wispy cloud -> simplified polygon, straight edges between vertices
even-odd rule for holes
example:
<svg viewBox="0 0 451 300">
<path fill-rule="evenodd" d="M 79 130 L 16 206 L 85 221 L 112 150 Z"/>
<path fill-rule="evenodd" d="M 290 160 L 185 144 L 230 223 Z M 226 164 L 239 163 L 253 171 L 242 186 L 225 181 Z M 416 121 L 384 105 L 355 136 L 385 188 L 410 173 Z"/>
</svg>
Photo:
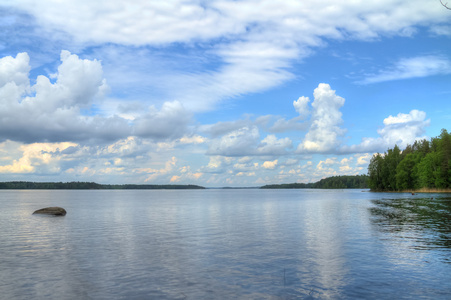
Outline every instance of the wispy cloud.
<svg viewBox="0 0 451 300">
<path fill-rule="evenodd" d="M 370 74 L 364 79 L 357 83 L 365 84 L 369 84 L 388 81 L 416 78 L 438 75 L 451 74 L 451 60 L 442 56 L 428 55 L 426 56 L 421 56 L 410 58 L 405 58 L 401 59 L 392 66 L 385 69 L 375 74 Z"/>
<path fill-rule="evenodd" d="M 425 22 L 440 24 L 446 17 L 446 11 L 420 0 L 413 0 L 400 6 L 398 0 L 370 1 L 349 1 L 338 5 L 336 1 L 281 1 L 277 2 L 248 0 L 240 1 L 217 0 L 213 1 L 172 1 L 165 3 L 138 0 L 130 2 L 110 1 L 101 5 L 94 1 L 85 0 L 75 1 L 40 1 L 40 5 L 34 5 L 34 0 L 18 0 L 13 3 L 16 10 L 23 11 L 32 16 L 36 26 L 48 36 L 64 37 L 65 44 L 70 44 L 72 48 L 84 49 L 94 46 L 98 49 L 133 46 L 119 57 L 120 61 L 131 61 L 137 57 L 136 53 L 153 49 L 157 52 L 162 49 L 167 50 L 172 54 L 167 57 L 161 56 L 161 61 L 139 60 L 137 68 L 125 66 L 130 64 L 121 64 L 115 69 L 109 67 L 107 77 L 119 83 L 132 80 L 130 92 L 137 93 L 141 90 L 143 95 L 134 95 L 144 101 L 148 93 L 157 91 L 163 101 L 181 100 L 186 108 L 195 111 L 215 110 L 222 101 L 247 94 L 261 92 L 278 86 L 297 77 L 290 71 L 294 64 L 307 57 L 330 40 L 356 39 L 361 40 L 376 39 L 385 35 L 411 35 L 415 32 L 414 27 Z M 173 65 L 174 45 L 200 50 L 183 61 L 183 71 L 178 71 Z M 199 70 L 192 70 L 186 62 L 207 55 L 214 63 Z M 110 66 L 110 61 L 104 64 Z"/>
</svg>

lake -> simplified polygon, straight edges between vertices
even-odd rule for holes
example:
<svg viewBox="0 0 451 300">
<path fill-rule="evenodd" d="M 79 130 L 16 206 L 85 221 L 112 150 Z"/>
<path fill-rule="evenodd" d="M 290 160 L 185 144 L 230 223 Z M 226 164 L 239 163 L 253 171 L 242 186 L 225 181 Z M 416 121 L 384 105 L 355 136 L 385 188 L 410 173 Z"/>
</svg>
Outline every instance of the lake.
<svg viewBox="0 0 451 300">
<path fill-rule="evenodd" d="M 365 190 L 306 190 L 209 189 L 205 190 L 0 190 L 0 290 L 2 299 L 394 299 L 451 299 L 451 194 L 372 193 Z M 32 215 L 33 211 L 48 206 L 62 206 L 68 211 L 65 217 Z"/>
</svg>

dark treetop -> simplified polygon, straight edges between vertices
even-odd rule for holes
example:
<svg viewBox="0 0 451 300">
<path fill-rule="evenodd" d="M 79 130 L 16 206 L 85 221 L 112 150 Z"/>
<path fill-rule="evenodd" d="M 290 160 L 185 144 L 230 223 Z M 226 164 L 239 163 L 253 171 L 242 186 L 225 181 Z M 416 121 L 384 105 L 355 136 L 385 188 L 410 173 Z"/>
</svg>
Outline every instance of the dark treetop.
<svg viewBox="0 0 451 300">
<path fill-rule="evenodd" d="M 447 191 L 451 190 L 451 136 L 446 129 L 442 129 L 441 134 L 437 137 L 433 138 L 429 141 L 425 139 L 416 142 L 412 145 L 408 145 L 402 152 L 396 144 L 393 149 L 389 149 L 383 154 L 378 153 L 373 156 L 368 167 L 369 187 L 374 191 L 398 191 L 428 189 L 433 189 Z"/>
</svg>

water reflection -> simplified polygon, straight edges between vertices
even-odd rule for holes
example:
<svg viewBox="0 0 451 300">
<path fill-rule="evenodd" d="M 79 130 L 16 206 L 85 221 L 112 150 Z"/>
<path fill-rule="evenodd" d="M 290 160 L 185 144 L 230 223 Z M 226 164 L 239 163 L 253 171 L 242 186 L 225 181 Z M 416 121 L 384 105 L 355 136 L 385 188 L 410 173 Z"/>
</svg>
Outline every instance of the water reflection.
<svg viewBox="0 0 451 300">
<path fill-rule="evenodd" d="M 265 190 L 203 190 L 199 191 L 53 191 L 30 193 L 0 191 L 0 253 L 0 289 L 4 299 L 60 299 L 62 294 L 67 299 L 322 299 L 386 299 L 449 298 L 449 263 L 442 263 L 450 253 L 450 198 L 437 199 L 417 198 L 370 200 L 390 194 L 363 193 L 359 191 Z M 31 215 L 35 207 L 60 206 L 67 208 L 68 214 L 63 218 L 44 218 Z M 392 194 L 392 198 L 405 196 Z"/>
<path fill-rule="evenodd" d="M 369 208 L 372 224 L 376 226 L 377 230 L 382 232 L 391 234 L 400 238 L 407 240 L 411 243 L 411 247 L 418 250 L 445 249 L 451 248 L 451 197 L 432 195 L 432 197 L 417 196 L 393 199 L 386 199 L 372 200 L 373 207 Z M 444 257 L 444 259 L 451 263 L 449 258 Z"/>
</svg>

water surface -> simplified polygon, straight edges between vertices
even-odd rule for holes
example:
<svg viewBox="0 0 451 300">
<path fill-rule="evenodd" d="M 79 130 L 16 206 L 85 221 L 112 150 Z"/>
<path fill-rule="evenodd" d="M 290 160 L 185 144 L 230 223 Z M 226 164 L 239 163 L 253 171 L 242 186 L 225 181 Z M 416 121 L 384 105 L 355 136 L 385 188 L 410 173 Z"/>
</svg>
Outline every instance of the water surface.
<svg viewBox="0 0 451 300">
<path fill-rule="evenodd" d="M 406 194 L 374 193 L 358 190 L 246 190 L 142 190 L 88 191 L 64 190 L 42 191 L 33 190 L 15 191 L 0 190 L 0 289 L 5 299 L 361 299 L 451 299 L 451 199 L 445 195 L 436 194 L 412 195 Z M 47 206 L 62 206 L 69 212 L 63 217 L 32 215 L 33 211 Z"/>
</svg>

